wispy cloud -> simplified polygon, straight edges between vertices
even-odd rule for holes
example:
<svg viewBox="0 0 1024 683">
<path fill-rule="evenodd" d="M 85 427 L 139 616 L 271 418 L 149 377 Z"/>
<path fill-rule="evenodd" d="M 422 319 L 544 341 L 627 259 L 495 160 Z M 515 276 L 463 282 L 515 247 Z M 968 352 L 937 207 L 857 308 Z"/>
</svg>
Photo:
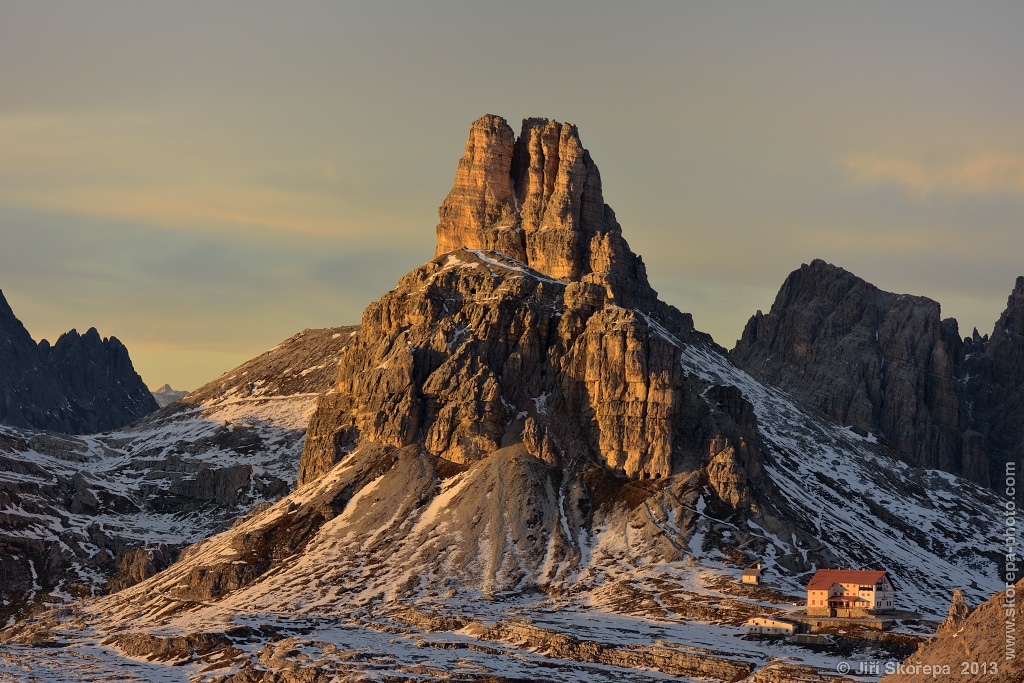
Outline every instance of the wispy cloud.
<svg viewBox="0 0 1024 683">
<path fill-rule="evenodd" d="M 918 196 L 935 195 L 967 196 L 976 195 L 1024 195 L 1024 157 L 994 154 L 979 155 L 956 163 L 927 163 L 903 158 L 870 154 L 846 156 L 841 162 L 844 168 L 856 184 L 872 187 L 889 185 L 898 187 Z"/>
<path fill-rule="evenodd" d="M 268 143 L 260 145 L 251 132 L 215 135 L 187 117 L 90 113 L 71 114 L 0 115 L 0 203 L 4 206 L 134 221 L 170 228 L 249 235 L 254 228 L 272 232 L 344 237 L 365 242 L 367 232 L 360 200 L 368 193 L 357 169 L 343 170 L 328 152 L 303 155 Z"/>
</svg>

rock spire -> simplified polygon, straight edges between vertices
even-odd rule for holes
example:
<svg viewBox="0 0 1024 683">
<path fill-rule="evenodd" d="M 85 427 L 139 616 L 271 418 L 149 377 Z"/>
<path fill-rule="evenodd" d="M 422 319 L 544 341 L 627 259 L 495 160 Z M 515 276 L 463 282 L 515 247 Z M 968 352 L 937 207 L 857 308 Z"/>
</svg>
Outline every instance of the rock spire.
<svg viewBox="0 0 1024 683">
<path fill-rule="evenodd" d="M 648 284 L 644 262 L 629 249 L 613 211 L 603 200 L 600 174 L 588 151 L 582 146 L 576 126 L 543 118 L 525 118 L 518 140 L 504 118 L 486 114 L 471 125 L 464 155 L 459 162 L 453 187 L 439 209 L 436 257 L 461 248 L 498 251 L 550 277 L 565 281 L 584 281 L 604 285 L 609 298 L 624 307 L 657 297 Z"/>
</svg>

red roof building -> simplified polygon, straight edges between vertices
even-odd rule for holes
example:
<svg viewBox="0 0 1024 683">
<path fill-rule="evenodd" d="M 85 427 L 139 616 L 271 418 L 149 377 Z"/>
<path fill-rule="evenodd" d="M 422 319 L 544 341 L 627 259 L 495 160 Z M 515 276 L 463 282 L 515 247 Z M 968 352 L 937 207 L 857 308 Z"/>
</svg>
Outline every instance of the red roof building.
<svg viewBox="0 0 1024 683">
<path fill-rule="evenodd" d="M 811 616 L 842 617 L 861 617 L 892 610 L 895 598 L 895 591 L 885 570 L 819 569 L 807 585 L 807 614 Z"/>
</svg>

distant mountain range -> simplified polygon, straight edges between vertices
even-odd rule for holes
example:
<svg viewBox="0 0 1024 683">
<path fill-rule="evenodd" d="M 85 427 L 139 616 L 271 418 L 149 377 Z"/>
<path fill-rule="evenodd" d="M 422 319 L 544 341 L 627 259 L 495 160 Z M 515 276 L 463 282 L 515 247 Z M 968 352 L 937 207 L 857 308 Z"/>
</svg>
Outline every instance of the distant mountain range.
<svg viewBox="0 0 1024 683">
<path fill-rule="evenodd" d="M 156 390 L 151 392 L 159 407 L 165 407 L 171 403 L 185 396 L 190 392 L 174 390 L 170 385 L 165 383 L 163 386 Z"/>
<path fill-rule="evenodd" d="M 159 407 L 133 366 L 127 349 L 116 337 L 102 338 L 94 327 L 83 335 L 74 330 L 63 334 L 52 347 L 46 339 L 37 344 L 16 316 L 0 291 L 0 425 L 39 429 L 74 434 L 96 433 L 121 427 L 155 410 Z"/>
</svg>

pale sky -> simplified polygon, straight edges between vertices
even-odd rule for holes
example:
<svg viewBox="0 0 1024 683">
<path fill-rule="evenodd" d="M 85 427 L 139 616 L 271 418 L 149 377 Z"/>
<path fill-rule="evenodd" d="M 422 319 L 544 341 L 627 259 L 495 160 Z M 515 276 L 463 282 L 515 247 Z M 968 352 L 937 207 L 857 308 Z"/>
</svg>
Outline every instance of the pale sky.
<svg viewBox="0 0 1024 683">
<path fill-rule="evenodd" d="M 516 130 L 525 115 L 573 122 L 602 172 L 605 196 L 663 299 L 693 314 L 697 326 L 731 349 L 753 311 L 767 310 L 788 272 L 817 257 L 842 266 L 884 289 L 933 297 L 962 327 L 990 333 L 1024 260 L 1024 2 L 551 2 L 264 3 L 0 2 L 0 288 L 36 340 L 92 326 L 125 342 L 146 383 L 193 389 L 304 328 L 357 323 L 364 307 L 433 255 L 436 210 L 450 187 L 470 123 L 485 112 L 505 116 Z"/>
</svg>

